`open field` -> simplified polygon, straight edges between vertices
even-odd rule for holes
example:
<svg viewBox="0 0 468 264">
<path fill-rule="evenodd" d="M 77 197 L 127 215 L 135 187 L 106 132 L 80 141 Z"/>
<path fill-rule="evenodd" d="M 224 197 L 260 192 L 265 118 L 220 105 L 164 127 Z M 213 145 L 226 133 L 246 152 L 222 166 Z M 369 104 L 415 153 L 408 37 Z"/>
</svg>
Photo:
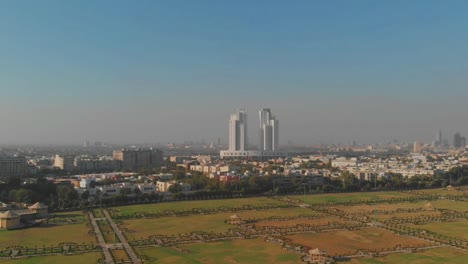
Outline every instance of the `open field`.
<svg viewBox="0 0 468 264">
<path fill-rule="evenodd" d="M 150 213 L 155 213 L 162 212 L 170 210 L 189 210 L 198 208 L 203 209 L 230 208 L 240 207 L 245 206 L 261 206 L 269 204 L 280 205 L 285 205 L 285 203 L 272 199 L 264 197 L 258 197 L 254 198 L 225 199 L 221 200 L 190 201 L 172 202 L 168 202 L 153 204 L 136 205 L 116 207 L 112 208 L 112 214 L 130 214 L 143 212 Z"/>
<path fill-rule="evenodd" d="M 299 256 L 282 250 L 280 246 L 276 244 L 265 242 L 261 238 L 249 240 L 239 240 L 216 242 L 201 244 L 193 244 L 181 245 L 178 249 L 167 247 L 157 248 L 142 248 L 136 250 L 140 255 L 145 256 L 145 263 L 175 263 L 179 264 L 198 263 L 210 264 L 219 263 L 251 263 L 255 264 L 260 263 L 299 263 Z"/>
<path fill-rule="evenodd" d="M 329 203 L 356 202 L 354 201 L 371 201 L 384 200 L 394 198 L 409 197 L 414 196 L 409 194 L 400 192 L 360 192 L 358 193 L 341 193 L 327 194 L 301 195 L 291 196 L 291 198 L 297 199 L 312 205 L 316 204 Z"/>
<path fill-rule="evenodd" d="M 44 246 L 57 245 L 66 242 L 70 242 L 78 244 L 96 242 L 95 235 L 87 233 L 92 229 L 83 224 L 73 224 L 61 225 L 43 224 L 39 226 L 25 229 L 15 230 L 0 230 L 0 247 L 2 248 L 12 246 L 21 246 L 32 247 L 36 246 L 40 247 Z"/>
<path fill-rule="evenodd" d="M 216 213 L 218 214 L 185 216 L 179 217 L 162 217 L 155 219 L 131 219 L 121 221 L 120 228 L 124 230 L 126 237 L 130 240 L 145 238 L 151 235 L 173 235 L 189 233 L 196 231 L 213 232 L 217 233 L 226 232 L 231 228 L 235 228 L 235 226 L 224 223 L 233 213 Z M 319 215 L 308 209 L 302 208 L 291 208 L 289 209 L 250 210 L 236 213 L 238 215 L 243 219 L 254 219 L 272 217 L 284 217 L 306 215 Z"/>
<path fill-rule="evenodd" d="M 175 235 L 189 233 L 196 231 L 221 233 L 226 232 L 231 228 L 237 227 L 235 226 L 224 223 L 233 213 L 217 213 L 218 214 L 184 216 L 178 217 L 162 217 L 154 219 L 131 219 L 121 221 L 120 228 L 125 230 L 125 234 L 128 239 L 131 240 L 146 238 L 151 235 Z M 235 213 L 243 219 L 254 219 L 272 217 L 284 217 L 306 215 L 320 215 L 308 209 L 302 208 L 292 208 L 288 209 L 251 210 Z"/>
<path fill-rule="evenodd" d="M 347 223 L 352 223 L 352 221 L 350 221 L 342 220 L 337 217 L 327 216 L 329 217 L 325 217 L 316 219 L 299 218 L 283 221 L 271 220 L 261 221 L 254 224 L 258 227 L 268 227 L 266 226 L 275 227 L 292 227 L 298 225 L 308 225 L 313 226 L 326 225 L 329 223 L 338 223 L 342 224 Z"/>
<path fill-rule="evenodd" d="M 459 220 L 452 222 L 431 222 L 420 225 L 412 224 L 417 216 L 441 216 L 439 209 L 455 210 L 460 212 L 468 211 L 468 202 L 443 199 L 429 201 L 437 211 L 417 210 L 411 213 L 404 210 L 422 209 L 427 201 L 380 203 L 368 205 L 364 204 L 348 205 L 326 205 L 327 202 L 340 203 L 350 201 L 368 201 L 412 196 L 401 192 L 372 192 L 368 193 L 327 194 L 302 196 L 289 196 L 296 200 L 300 199 L 312 204 L 322 206 L 306 208 L 298 207 L 258 209 L 251 208 L 269 205 L 278 206 L 289 205 L 284 201 L 265 197 L 253 198 L 173 202 L 115 207 L 109 209 L 115 215 L 142 213 L 160 213 L 166 211 L 188 211 L 188 216 L 163 216 L 155 218 L 115 218 L 116 223 L 129 241 L 141 240 L 136 245 L 149 247 L 135 249 L 138 255 L 145 258 L 145 263 L 296 263 L 300 261 L 299 254 L 285 251 L 280 244 L 264 242 L 263 238 L 224 240 L 220 242 L 212 242 L 170 245 L 166 247 L 150 247 L 155 243 L 147 237 L 154 235 L 165 235 L 177 237 L 191 232 L 224 233 L 233 228 L 238 232 L 249 235 L 256 232 L 263 235 L 272 235 L 267 227 L 293 227 L 297 225 L 323 226 L 333 222 L 337 223 L 360 224 L 373 218 L 373 211 L 378 209 L 377 220 L 382 221 L 393 217 L 406 218 L 403 225 L 417 229 L 429 230 L 438 234 L 460 239 L 468 239 L 468 220 Z M 366 227 L 361 229 L 323 232 L 319 233 L 302 233 L 287 235 L 288 228 L 283 229 L 280 236 L 287 245 L 299 244 L 311 248 L 318 247 L 333 256 L 353 254 L 358 250 L 385 251 L 400 245 L 418 247 L 433 245 L 429 242 L 411 237 L 396 235 L 385 229 Z M 56 214 L 59 223 L 63 222 L 68 224 L 47 224 L 22 230 L 0 230 L 0 248 L 13 246 L 38 247 L 56 245 L 66 242 L 81 244 L 97 243 L 90 227 L 83 223 L 71 224 L 67 219 L 86 220 L 81 211 Z M 409 259 L 411 263 L 465 263 L 467 253 L 450 248 L 444 248 L 409 254 L 397 253 L 386 257 L 354 259 L 349 263 L 402 263 Z M 72 257 L 54 256 L 1 261 L 7 263 L 95 263 L 102 257 L 100 252 Z M 97 220 L 106 242 L 113 243 L 114 233 L 107 221 Z M 246 226 L 230 225 L 224 222 L 235 213 L 243 220 L 255 220 Z M 118 260 L 128 258 L 122 250 L 113 250 L 114 259 Z M 343 219 L 341 211 L 323 210 L 327 208 L 335 208 L 357 217 L 352 221 L 347 216 Z M 196 212 L 189 214 L 191 209 L 214 209 L 206 213 Z M 239 208 L 234 212 L 223 212 L 216 209 Z M 101 212 L 96 209 L 92 212 L 100 218 Z M 159 243 L 170 243 L 163 239 Z M 324 229 L 334 229 L 334 225 Z M 439 218 L 443 221 L 447 218 Z"/>
<path fill-rule="evenodd" d="M 468 188 L 465 186 L 461 186 L 463 187 L 457 187 L 451 190 L 447 190 L 447 188 L 432 189 L 422 190 L 418 190 L 410 191 L 410 193 L 421 195 L 428 194 L 432 195 L 435 194 L 442 196 L 453 195 L 459 195 L 468 194 Z"/>
<path fill-rule="evenodd" d="M 379 250 L 392 248 L 398 245 L 405 245 L 418 246 L 431 245 L 428 242 L 408 237 L 396 235 L 386 230 L 375 228 L 364 228 L 364 229 L 352 231 L 338 231 L 310 234 L 299 234 L 288 236 L 286 236 L 294 242 L 310 248 L 319 248 L 326 251 L 330 256 L 347 255 L 353 254 L 358 250 Z"/>
<path fill-rule="evenodd" d="M 357 214 L 371 213 L 375 210 L 380 211 L 395 211 L 400 208 L 411 209 L 415 209 L 424 208 L 424 205 L 427 204 L 427 201 L 418 201 L 414 202 L 410 202 L 392 203 L 388 203 L 368 205 L 362 204 L 350 206 L 333 206 L 329 208 L 335 208 L 344 211 L 348 213 L 359 213 Z"/>
<path fill-rule="evenodd" d="M 97 252 L 93 252 L 91 253 L 87 253 L 78 255 L 66 256 L 51 256 L 37 257 L 17 259 L 1 259 L 0 262 L 6 264 L 64 264 L 62 263 L 71 264 L 94 264 L 98 263 L 98 260 L 102 258 L 101 253 Z"/>
<path fill-rule="evenodd" d="M 230 214 L 224 213 L 222 214 L 186 216 L 182 217 L 163 217 L 155 219 L 134 219 L 126 220 L 120 225 L 120 229 L 125 231 L 125 235 L 128 240 L 135 240 L 148 237 L 152 235 L 175 235 L 189 233 L 196 231 L 214 232 L 216 233 L 227 232 L 229 228 L 233 228 L 234 227 L 223 222 L 228 218 Z"/>
<path fill-rule="evenodd" d="M 453 222 L 435 223 L 431 223 L 420 225 L 411 225 L 411 227 L 431 231 L 439 234 L 444 235 L 455 238 L 464 240 L 468 240 L 468 222 L 467 220 L 463 220 L 461 221 Z"/>
<path fill-rule="evenodd" d="M 383 221 L 388 220 L 395 217 L 396 218 L 410 218 L 428 216 L 432 216 L 437 217 L 441 216 L 441 213 L 437 211 L 420 211 L 418 212 L 407 212 L 387 214 L 378 214 L 376 215 L 377 221 Z M 375 218 L 373 214 L 369 213 L 368 216 L 371 219 Z"/>
<path fill-rule="evenodd" d="M 422 264 L 463 264 L 468 263 L 468 254 L 463 251 L 450 248 L 437 248 L 421 252 L 413 253 L 408 253 L 392 254 L 384 257 L 374 258 L 357 258 L 345 263 L 354 264 L 399 264 L 403 263 Z"/>
<path fill-rule="evenodd" d="M 463 212 L 468 211 L 468 201 L 461 201 L 443 200 L 438 200 L 434 201 L 431 201 L 431 205 L 432 204 L 434 208 L 439 209 L 446 209 Z"/>
</svg>

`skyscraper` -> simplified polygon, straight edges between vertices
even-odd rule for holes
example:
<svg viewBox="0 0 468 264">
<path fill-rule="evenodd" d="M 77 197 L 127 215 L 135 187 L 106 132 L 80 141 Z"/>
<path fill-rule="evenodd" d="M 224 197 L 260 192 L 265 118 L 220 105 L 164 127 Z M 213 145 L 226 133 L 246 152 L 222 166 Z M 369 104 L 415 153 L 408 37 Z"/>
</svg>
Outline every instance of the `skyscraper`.
<svg viewBox="0 0 468 264">
<path fill-rule="evenodd" d="M 439 129 L 437 141 L 437 145 L 441 146 L 442 144 L 442 131 L 440 130 Z"/>
<path fill-rule="evenodd" d="M 415 141 L 413 145 L 413 153 L 420 153 L 422 149 L 421 144 L 420 142 L 416 141 Z"/>
<path fill-rule="evenodd" d="M 269 109 L 261 109 L 259 112 L 260 123 L 259 142 L 259 151 L 275 151 L 279 150 L 278 144 L 279 136 L 278 131 L 279 133 L 279 123 L 271 113 Z"/>
<path fill-rule="evenodd" d="M 454 136 L 453 145 L 455 148 L 464 148 L 466 145 L 466 138 L 461 136 L 460 133 L 456 133 Z"/>
<path fill-rule="evenodd" d="M 229 151 L 243 151 L 247 149 L 247 115 L 245 109 L 241 109 L 236 113 L 232 114 L 229 121 Z"/>
<path fill-rule="evenodd" d="M 221 158 L 240 159 L 246 159 L 265 160 L 270 159 L 283 158 L 287 156 L 287 153 L 279 151 L 278 142 L 278 134 L 279 130 L 278 121 L 271 114 L 270 109 L 263 109 L 259 111 L 260 119 L 260 135 L 259 150 L 249 150 L 248 147 L 247 124 L 247 115 L 245 109 L 241 109 L 230 116 L 229 123 L 229 146 L 228 150 L 221 150 L 220 153 Z"/>
</svg>

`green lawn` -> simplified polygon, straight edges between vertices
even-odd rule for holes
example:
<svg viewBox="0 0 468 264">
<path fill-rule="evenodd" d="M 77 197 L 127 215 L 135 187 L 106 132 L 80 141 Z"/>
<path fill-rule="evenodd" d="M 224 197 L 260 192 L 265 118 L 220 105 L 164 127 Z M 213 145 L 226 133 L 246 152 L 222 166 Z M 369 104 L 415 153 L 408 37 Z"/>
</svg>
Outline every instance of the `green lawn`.
<svg viewBox="0 0 468 264">
<path fill-rule="evenodd" d="M 449 248 L 438 248 L 422 252 L 414 253 L 391 254 L 385 257 L 377 258 L 368 258 L 354 259 L 348 263 L 355 264 L 359 263 L 366 264 L 398 264 L 402 263 L 423 264 L 463 264 L 468 263 L 468 254 L 460 250 Z"/>
<path fill-rule="evenodd" d="M 423 229 L 431 231 L 439 234 L 444 235 L 455 238 L 461 239 L 468 240 L 468 221 L 464 220 L 464 221 L 453 222 L 435 223 L 430 223 L 422 225 L 411 225 L 411 226 L 419 229 Z"/>
<path fill-rule="evenodd" d="M 112 211 L 118 214 L 130 214 L 140 212 L 154 213 L 161 212 L 169 210 L 188 210 L 196 208 L 207 209 L 213 209 L 223 207 L 227 208 L 240 207 L 245 205 L 256 206 L 260 206 L 270 204 L 280 205 L 284 205 L 285 203 L 272 199 L 264 197 L 258 197 L 254 198 L 227 199 L 217 200 L 212 200 L 190 201 L 172 202 L 168 202 L 152 204 L 148 204 L 127 206 L 113 207 Z"/>
<path fill-rule="evenodd" d="M 88 253 L 79 255 L 65 256 L 53 256 L 35 257 L 19 259 L 11 260 L 4 259 L 0 260 L 1 263 L 10 264 L 61 264 L 65 263 L 70 264 L 89 264 L 98 263 L 98 260 L 102 257 L 100 253 L 96 252 L 91 252 L 93 253 Z"/>
<path fill-rule="evenodd" d="M 15 230 L 0 230 L 0 248 L 11 246 L 24 246 L 31 247 L 38 246 L 38 247 L 54 245 L 58 245 L 59 243 L 68 242 L 79 243 L 77 244 L 96 242 L 95 236 L 88 233 L 91 230 L 84 224 L 70 224 L 64 225 L 42 224 L 41 226 Z"/>
<path fill-rule="evenodd" d="M 451 210 L 463 212 L 468 211 L 468 201 L 462 201 L 442 200 L 437 200 L 435 201 L 431 201 L 431 205 L 432 204 L 434 208 L 439 209 L 449 209 Z"/>
<path fill-rule="evenodd" d="M 198 244 L 194 244 L 180 245 L 179 247 L 186 252 L 182 252 L 173 248 L 145 248 L 137 249 L 138 254 L 145 257 L 145 263 L 167 263 L 188 264 L 201 263 L 205 264 L 218 263 L 251 263 L 255 264 L 260 263 L 299 263 L 299 256 L 289 252 L 282 250 L 280 246 L 276 244 L 265 242 L 261 239 L 255 239 L 251 240 L 238 240 Z"/>
<path fill-rule="evenodd" d="M 389 199 L 394 198 L 407 197 L 411 197 L 412 195 L 404 193 L 398 192 L 360 192 L 358 193 L 347 193 L 325 194 L 320 194 L 308 195 L 304 196 L 302 195 L 293 196 L 290 198 L 298 199 L 305 202 L 310 204 L 333 203 L 351 202 L 358 201 L 372 201 Z"/>
</svg>

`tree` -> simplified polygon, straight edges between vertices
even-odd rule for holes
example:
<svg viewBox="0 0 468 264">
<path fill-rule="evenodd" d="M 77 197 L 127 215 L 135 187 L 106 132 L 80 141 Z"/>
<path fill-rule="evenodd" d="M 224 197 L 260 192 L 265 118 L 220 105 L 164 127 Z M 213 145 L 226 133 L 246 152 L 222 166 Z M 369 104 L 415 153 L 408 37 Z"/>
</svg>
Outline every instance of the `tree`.
<svg viewBox="0 0 468 264">
<path fill-rule="evenodd" d="M 89 191 L 87 190 L 83 192 L 81 196 L 81 199 L 86 200 L 89 198 Z"/>
</svg>

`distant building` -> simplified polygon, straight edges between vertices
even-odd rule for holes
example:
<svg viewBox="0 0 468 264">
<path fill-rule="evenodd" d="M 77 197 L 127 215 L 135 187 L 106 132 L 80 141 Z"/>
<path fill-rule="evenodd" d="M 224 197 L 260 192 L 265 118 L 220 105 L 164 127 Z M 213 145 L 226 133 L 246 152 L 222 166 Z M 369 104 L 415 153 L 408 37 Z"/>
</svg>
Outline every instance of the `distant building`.
<svg viewBox="0 0 468 264">
<path fill-rule="evenodd" d="M 85 156 L 75 157 L 74 163 L 75 171 L 82 173 L 88 172 L 105 171 L 113 171 L 118 170 L 120 169 L 119 162 L 110 157 L 101 157 Z"/>
<path fill-rule="evenodd" d="M 4 180 L 13 177 L 22 177 L 26 175 L 27 173 L 27 166 L 25 157 L 0 155 L 0 180 Z"/>
<path fill-rule="evenodd" d="M 413 153 L 420 153 L 422 150 L 421 143 L 417 141 L 415 141 L 413 145 Z"/>
<path fill-rule="evenodd" d="M 460 133 L 456 133 L 454 136 L 453 145 L 455 148 L 465 148 L 466 144 L 466 138 L 461 136 Z"/>
<path fill-rule="evenodd" d="M 155 193 L 157 192 L 157 188 L 156 185 L 152 184 L 138 184 L 137 187 L 140 190 L 141 194 L 150 194 Z"/>
<path fill-rule="evenodd" d="M 331 163 L 332 167 L 338 167 L 342 168 L 347 167 L 356 167 L 358 163 L 358 162 L 357 158 L 353 158 L 347 159 L 343 157 L 342 157 L 332 160 Z"/>
<path fill-rule="evenodd" d="M 167 181 L 165 182 L 161 181 L 157 181 L 156 184 L 158 193 L 159 192 L 168 192 L 170 187 L 177 184 L 179 185 L 182 192 L 186 192 L 191 190 L 191 185 L 187 183 L 179 183 L 175 181 Z"/>
<path fill-rule="evenodd" d="M 157 181 L 156 184 L 158 193 L 159 192 L 168 192 L 170 186 L 174 185 L 176 183 L 173 181 Z"/>
<path fill-rule="evenodd" d="M 73 156 L 66 156 L 56 155 L 54 159 L 54 166 L 60 168 L 61 170 L 71 172 L 69 171 L 74 171 L 74 163 L 75 157 Z"/>
<path fill-rule="evenodd" d="M 120 166 L 121 170 L 132 171 L 137 170 L 143 168 L 152 168 L 161 165 L 163 162 L 163 155 L 162 151 L 155 149 L 142 150 L 140 149 L 124 149 L 120 150 L 113 151 L 113 156 L 114 160 L 120 161 Z"/>
<path fill-rule="evenodd" d="M 229 150 L 234 151 L 243 151 L 247 149 L 247 115 L 245 109 L 241 109 L 236 113 L 231 115 L 229 122 Z"/>
<path fill-rule="evenodd" d="M 236 113 L 232 114 L 229 121 L 229 146 L 228 150 L 222 150 L 220 153 L 221 158 L 234 159 L 243 159 L 262 160 L 283 158 L 287 155 L 279 150 L 278 134 L 279 130 L 278 125 L 278 121 L 271 114 L 270 109 L 263 109 L 259 111 L 260 123 L 260 141 L 258 150 L 248 150 L 247 129 L 247 114 L 243 108 Z"/>
<path fill-rule="evenodd" d="M 279 121 L 271 114 L 270 109 L 265 108 L 259 111 L 260 125 L 260 130 L 259 137 L 260 135 L 259 144 L 259 151 L 278 151 L 279 149 L 278 142 L 279 144 Z"/>
</svg>

